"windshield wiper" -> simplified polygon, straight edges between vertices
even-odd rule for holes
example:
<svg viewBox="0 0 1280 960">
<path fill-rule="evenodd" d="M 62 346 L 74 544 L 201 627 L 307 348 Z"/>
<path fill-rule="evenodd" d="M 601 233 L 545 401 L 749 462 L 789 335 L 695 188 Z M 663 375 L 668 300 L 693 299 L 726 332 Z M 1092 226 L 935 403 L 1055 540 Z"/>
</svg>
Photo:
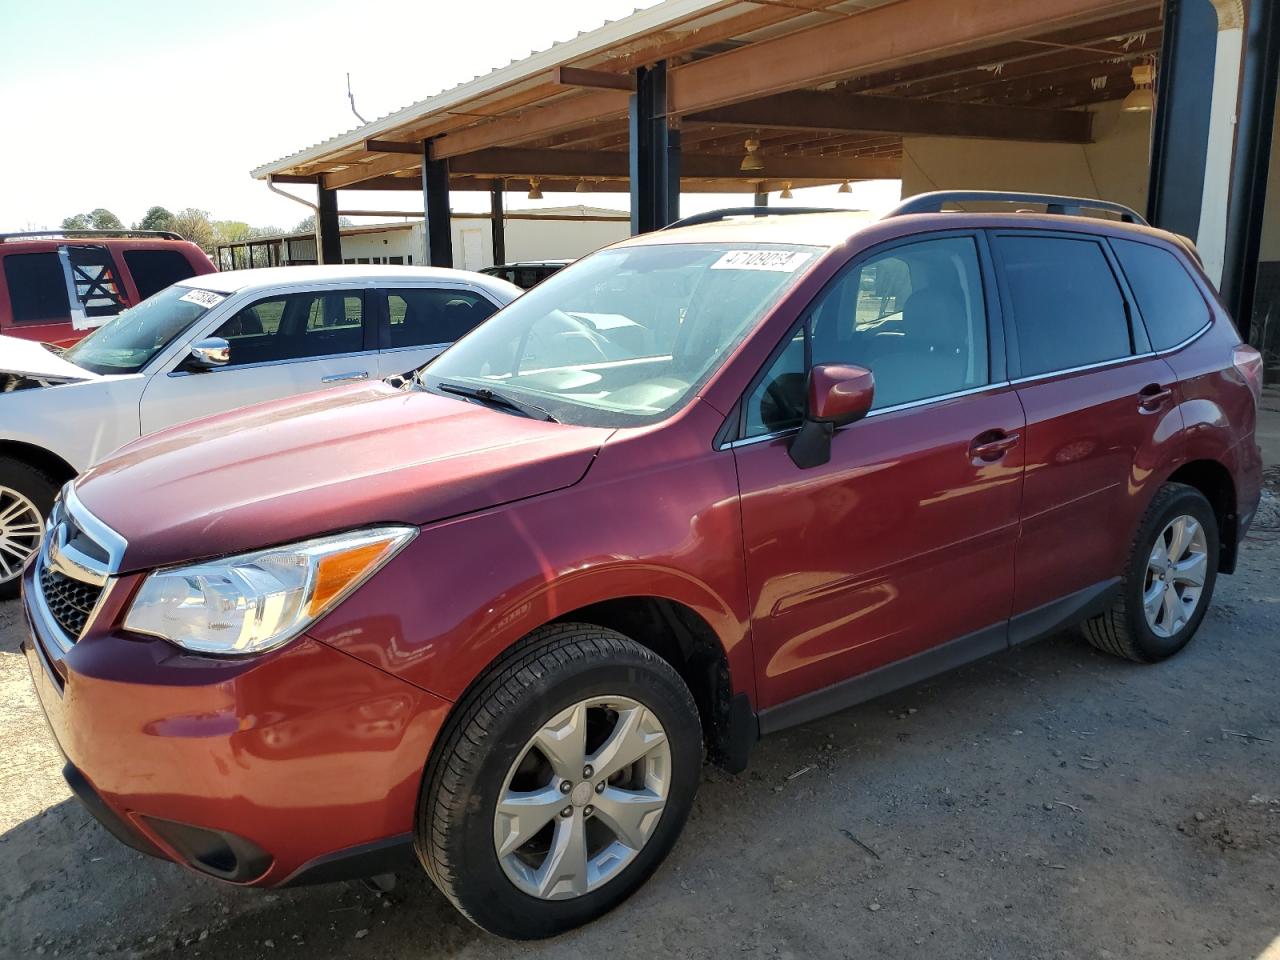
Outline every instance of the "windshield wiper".
<svg viewBox="0 0 1280 960">
<path fill-rule="evenodd" d="M 471 387 L 454 383 L 438 382 L 434 387 L 439 391 L 475 400 L 491 406 L 514 411 L 526 417 L 556 423 L 560 422 L 548 410 L 537 405 L 497 393 L 486 387 Z"/>
</svg>

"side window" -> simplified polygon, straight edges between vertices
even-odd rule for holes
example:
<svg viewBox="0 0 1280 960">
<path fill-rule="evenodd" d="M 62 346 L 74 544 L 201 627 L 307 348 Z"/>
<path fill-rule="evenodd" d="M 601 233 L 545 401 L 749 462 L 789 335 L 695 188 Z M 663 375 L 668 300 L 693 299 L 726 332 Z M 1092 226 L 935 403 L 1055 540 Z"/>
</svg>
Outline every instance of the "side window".
<svg viewBox="0 0 1280 960">
<path fill-rule="evenodd" d="M 986 310 L 977 248 L 972 237 L 946 237 L 899 246 L 850 268 L 813 301 L 801 325 L 747 401 L 746 437 L 798 427 L 804 414 L 804 387 L 808 364 L 843 363 L 864 366 L 875 374 L 874 410 L 945 395 L 989 384 Z"/>
<path fill-rule="evenodd" d="M 66 322 L 70 316 L 70 305 L 67 284 L 59 254 L 55 252 L 12 254 L 3 257 L 4 275 L 15 324 L 21 324 L 56 321 Z"/>
<path fill-rule="evenodd" d="M 230 366 L 291 360 L 362 351 L 364 347 L 362 296 L 358 293 L 334 292 L 296 294 L 266 298 L 241 309 L 211 335 L 228 340 L 231 345 Z"/>
<path fill-rule="evenodd" d="M 1125 357 L 1133 353 L 1127 313 L 1119 286 L 1101 246 L 1094 240 L 1028 235 L 1016 236 L 1006 235 L 993 238 L 1004 272 L 1016 334 L 1021 376 L 1031 376 Z"/>
<path fill-rule="evenodd" d="M 391 348 L 453 343 L 497 310 L 494 304 L 480 295 L 464 290 L 408 288 L 388 291 L 386 295 Z"/>
<path fill-rule="evenodd" d="M 1183 342 L 1206 326 L 1210 319 L 1210 314 L 1197 286 L 1185 268 L 1171 252 L 1148 244 L 1112 238 L 1111 243 L 1136 299 L 1154 349 L 1163 350 Z"/>
<path fill-rule="evenodd" d="M 123 258 L 141 299 L 145 299 L 176 282 L 193 276 L 195 272 L 186 257 L 176 250 L 168 249 L 146 250 L 125 250 Z"/>
</svg>

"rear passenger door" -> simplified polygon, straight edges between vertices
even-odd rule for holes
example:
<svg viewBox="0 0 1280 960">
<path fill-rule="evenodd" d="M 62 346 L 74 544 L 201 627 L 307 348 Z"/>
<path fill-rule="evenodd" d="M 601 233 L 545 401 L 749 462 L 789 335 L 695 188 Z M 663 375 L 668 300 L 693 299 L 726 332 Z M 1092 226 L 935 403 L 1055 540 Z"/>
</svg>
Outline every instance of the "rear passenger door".
<svg viewBox="0 0 1280 960">
<path fill-rule="evenodd" d="M 476 291 L 463 288 L 409 286 L 371 292 L 380 315 L 379 377 L 399 375 L 422 366 L 495 312 L 499 306 Z"/>
<path fill-rule="evenodd" d="M 253 404 L 377 377 L 376 326 L 366 305 L 367 292 L 357 288 L 268 295 L 251 302 L 212 328 L 193 334 L 191 342 L 208 337 L 224 338 L 231 346 L 229 364 L 205 371 L 190 363 L 185 349 L 149 381 L 141 402 L 141 428 L 143 435 L 176 423 Z"/>
<path fill-rule="evenodd" d="M 1021 536 L 1017 548 L 1012 642 L 1032 638 L 1036 617 L 1016 617 L 1055 602 L 1052 613 L 1068 615 L 1073 605 L 1086 605 L 1107 583 L 1122 574 L 1136 525 L 1160 466 L 1173 458 L 1180 427 L 1173 370 L 1154 353 L 1106 239 L 1085 234 L 1012 231 L 991 233 L 1002 297 L 1011 377 L 1027 416 Z"/>
</svg>

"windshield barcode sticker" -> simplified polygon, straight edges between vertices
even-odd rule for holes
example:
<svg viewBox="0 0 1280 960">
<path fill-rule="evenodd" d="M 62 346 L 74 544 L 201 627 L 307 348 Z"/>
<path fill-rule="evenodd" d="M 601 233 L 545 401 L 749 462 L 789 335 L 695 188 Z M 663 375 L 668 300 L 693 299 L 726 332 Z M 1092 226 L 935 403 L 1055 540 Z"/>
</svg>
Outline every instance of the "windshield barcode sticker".
<svg viewBox="0 0 1280 960">
<path fill-rule="evenodd" d="M 189 302 L 208 309 L 212 308 L 224 300 L 225 296 L 211 291 L 199 289 L 193 289 L 178 299 L 182 301 Z"/>
<path fill-rule="evenodd" d="M 711 265 L 711 269 L 746 270 L 783 272 L 792 273 L 810 259 L 811 253 L 800 251 L 754 250 L 733 250 L 725 253 Z"/>
</svg>

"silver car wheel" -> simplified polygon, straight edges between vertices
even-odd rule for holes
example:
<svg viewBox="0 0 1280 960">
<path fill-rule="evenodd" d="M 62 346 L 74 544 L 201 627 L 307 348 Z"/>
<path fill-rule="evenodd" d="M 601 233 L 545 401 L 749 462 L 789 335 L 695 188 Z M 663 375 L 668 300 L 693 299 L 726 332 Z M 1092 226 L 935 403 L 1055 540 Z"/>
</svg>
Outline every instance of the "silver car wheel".
<svg viewBox="0 0 1280 960">
<path fill-rule="evenodd" d="M 8 583 L 19 576 L 27 560 L 37 549 L 44 530 L 44 522 L 39 510 L 29 498 L 12 488 L 0 486 L 0 584 Z"/>
<path fill-rule="evenodd" d="M 1206 534 L 1200 522 L 1190 515 L 1181 515 L 1170 521 L 1156 539 L 1149 556 L 1143 594 L 1143 605 L 1148 627 L 1159 637 L 1168 638 L 1174 635 L 1192 619 L 1200 603 L 1208 567 Z"/>
<path fill-rule="evenodd" d="M 670 786 L 672 759 L 667 736 L 655 713 L 636 701 L 622 696 L 599 696 L 578 702 L 551 717 L 528 742 L 506 776 L 495 813 L 493 834 L 495 850 L 505 875 L 522 891 L 540 899 L 570 899 L 592 892 L 612 880 L 632 862 L 652 836 L 663 813 Z"/>
</svg>

